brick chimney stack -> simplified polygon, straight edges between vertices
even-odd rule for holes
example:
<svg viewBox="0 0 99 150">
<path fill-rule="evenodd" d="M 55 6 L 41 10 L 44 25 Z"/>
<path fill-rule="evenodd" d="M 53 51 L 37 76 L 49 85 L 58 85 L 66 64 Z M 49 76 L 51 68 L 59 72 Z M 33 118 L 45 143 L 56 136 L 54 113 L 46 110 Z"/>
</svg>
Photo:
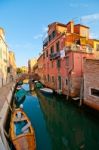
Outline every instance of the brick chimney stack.
<svg viewBox="0 0 99 150">
<path fill-rule="evenodd" d="M 72 19 L 71 21 L 67 23 L 67 32 L 72 33 L 74 33 L 74 21 Z"/>
</svg>

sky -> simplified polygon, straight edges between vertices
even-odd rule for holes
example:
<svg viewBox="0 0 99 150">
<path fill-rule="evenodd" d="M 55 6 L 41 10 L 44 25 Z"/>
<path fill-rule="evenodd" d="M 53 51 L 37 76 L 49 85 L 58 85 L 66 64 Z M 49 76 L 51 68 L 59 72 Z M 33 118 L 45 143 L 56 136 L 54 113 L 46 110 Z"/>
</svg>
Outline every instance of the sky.
<svg viewBox="0 0 99 150">
<path fill-rule="evenodd" d="M 10 50 L 14 51 L 16 59 L 16 63 L 18 67 L 23 66 L 27 66 L 28 62 L 28 59 L 30 59 L 34 57 L 38 57 L 42 51 L 42 44 L 47 32 L 47 28 L 48 24 L 50 24 L 54 22 L 60 22 L 65 24 L 69 22 L 70 20 L 74 20 L 75 24 L 78 23 L 89 26 L 90 28 L 90 37 L 99 39 L 99 0 L 0 0 L 0 27 L 4 28 L 6 41 L 8 45 Z"/>
</svg>

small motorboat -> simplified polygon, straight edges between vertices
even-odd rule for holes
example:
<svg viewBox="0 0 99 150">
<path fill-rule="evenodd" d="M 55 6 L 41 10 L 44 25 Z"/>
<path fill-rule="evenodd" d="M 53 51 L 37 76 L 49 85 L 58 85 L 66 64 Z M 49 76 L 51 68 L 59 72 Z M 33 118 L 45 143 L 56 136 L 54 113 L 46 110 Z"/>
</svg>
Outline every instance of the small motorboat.
<svg viewBox="0 0 99 150">
<path fill-rule="evenodd" d="M 41 92 L 49 94 L 53 94 L 53 90 L 49 88 L 40 88 L 40 90 Z"/>
<path fill-rule="evenodd" d="M 22 85 L 23 84 L 23 80 L 22 82 L 21 80 L 17 82 L 17 85 Z"/>
<path fill-rule="evenodd" d="M 16 91 L 15 94 L 15 101 L 18 102 L 19 102 L 23 99 L 24 99 L 27 94 L 27 93 L 22 87 L 21 89 Z"/>
<path fill-rule="evenodd" d="M 21 108 L 17 108 L 19 109 L 15 109 L 13 113 L 12 113 L 10 125 L 10 137 L 13 144 L 16 150 L 36 150 L 36 144 L 35 133 L 33 128 L 29 119 L 25 113 Z"/>
<path fill-rule="evenodd" d="M 21 85 L 18 85 L 16 88 L 17 91 L 21 89 L 22 88 Z"/>
<path fill-rule="evenodd" d="M 42 83 L 38 82 L 35 82 L 35 85 L 34 85 L 36 89 L 38 89 L 43 88 L 43 87 Z"/>
</svg>

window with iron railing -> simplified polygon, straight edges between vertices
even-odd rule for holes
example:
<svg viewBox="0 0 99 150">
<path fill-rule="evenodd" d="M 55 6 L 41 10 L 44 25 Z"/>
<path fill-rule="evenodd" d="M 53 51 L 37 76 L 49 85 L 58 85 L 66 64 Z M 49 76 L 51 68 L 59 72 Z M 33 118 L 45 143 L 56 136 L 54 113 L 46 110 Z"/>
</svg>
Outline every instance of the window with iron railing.
<svg viewBox="0 0 99 150">
<path fill-rule="evenodd" d="M 60 68 L 61 66 L 61 60 L 59 59 L 56 60 L 57 66 L 57 68 Z"/>
<path fill-rule="evenodd" d="M 52 33 L 52 34 L 53 39 L 56 35 L 56 32 L 54 30 Z"/>
<path fill-rule="evenodd" d="M 58 52 L 60 48 L 60 45 L 59 40 L 56 44 L 56 51 Z"/>
<path fill-rule="evenodd" d="M 54 46 L 51 46 L 50 51 L 51 54 L 54 53 Z"/>
</svg>

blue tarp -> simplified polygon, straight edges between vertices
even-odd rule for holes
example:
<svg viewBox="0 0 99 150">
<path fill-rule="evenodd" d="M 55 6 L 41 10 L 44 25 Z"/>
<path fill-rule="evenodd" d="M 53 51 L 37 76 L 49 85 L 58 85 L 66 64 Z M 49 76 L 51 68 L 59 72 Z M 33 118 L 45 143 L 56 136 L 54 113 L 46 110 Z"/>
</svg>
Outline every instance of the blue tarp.
<svg viewBox="0 0 99 150">
<path fill-rule="evenodd" d="M 23 99 L 26 95 L 28 93 L 23 89 L 19 89 L 21 90 L 18 90 L 15 94 L 16 101 L 18 102 Z"/>
</svg>

